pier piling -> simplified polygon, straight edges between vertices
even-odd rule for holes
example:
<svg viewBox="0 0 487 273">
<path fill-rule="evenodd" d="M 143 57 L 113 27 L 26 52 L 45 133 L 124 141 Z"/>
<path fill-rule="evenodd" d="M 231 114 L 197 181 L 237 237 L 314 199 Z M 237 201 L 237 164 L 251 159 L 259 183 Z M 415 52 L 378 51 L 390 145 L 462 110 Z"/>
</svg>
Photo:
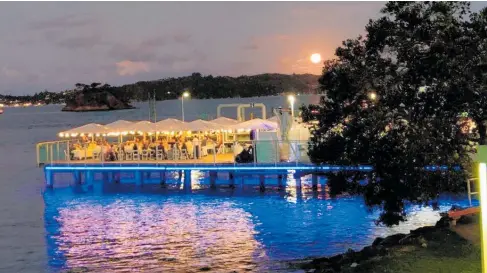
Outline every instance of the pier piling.
<svg viewBox="0 0 487 273">
<path fill-rule="evenodd" d="M 318 176 L 316 174 L 312 174 L 312 189 L 313 191 L 317 191 L 318 189 Z"/>
<path fill-rule="evenodd" d="M 160 182 L 161 187 L 165 188 L 167 186 L 166 181 L 166 172 L 164 171 L 165 172 L 160 172 L 161 181 Z"/>
<path fill-rule="evenodd" d="M 210 182 L 210 188 L 215 189 L 216 187 L 216 183 L 217 173 L 215 171 L 211 171 L 209 172 Z"/>
<path fill-rule="evenodd" d="M 138 170 L 139 171 L 135 171 L 135 182 L 137 186 L 142 186 L 143 184 L 143 182 L 144 176 L 142 171 Z"/>
<path fill-rule="evenodd" d="M 259 178 L 259 188 L 260 192 L 265 192 L 266 188 L 265 190 L 265 177 L 264 175 L 260 175 Z"/>
<path fill-rule="evenodd" d="M 93 184 L 94 180 L 94 175 L 93 171 L 89 170 L 88 169 L 85 173 L 85 183 L 90 185 Z"/>
<path fill-rule="evenodd" d="M 121 173 L 119 172 L 115 172 L 113 175 L 113 182 L 117 184 L 120 183 L 121 177 Z"/>
<path fill-rule="evenodd" d="M 230 172 L 229 175 L 229 187 L 233 189 L 235 188 L 235 174 L 232 172 Z"/>
<path fill-rule="evenodd" d="M 283 175 L 279 174 L 277 177 L 278 189 L 280 191 L 284 189 L 283 184 Z"/>
<path fill-rule="evenodd" d="M 185 191 L 191 191 L 192 187 L 191 182 L 191 170 L 185 170 L 184 173 L 184 184 L 183 186 Z"/>
<path fill-rule="evenodd" d="M 77 170 L 73 172 L 73 176 L 75 184 L 80 184 L 82 183 L 81 176 L 81 172 Z"/>
<path fill-rule="evenodd" d="M 54 181 L 53 181 L 54 179 L 52 171 L 48 170 L 45 170 L 45 174 L 46 186 L 50 188 L 53 188 Z"/>
</svg>

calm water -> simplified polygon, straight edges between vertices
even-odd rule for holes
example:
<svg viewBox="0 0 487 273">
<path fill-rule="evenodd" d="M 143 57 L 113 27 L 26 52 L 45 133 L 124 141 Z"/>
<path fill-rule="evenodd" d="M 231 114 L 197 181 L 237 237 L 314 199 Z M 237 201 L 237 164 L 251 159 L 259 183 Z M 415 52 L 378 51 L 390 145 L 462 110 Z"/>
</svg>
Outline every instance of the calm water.
<svg viewBox="0 0 487 273">
<path fill-rule="evenodd" d="M 35 167 L 35 142 L 55 139 L 59 131 L 90 122 L 107 123 L 120 119 L 133 120 L 147 119 L 148 111 L 145 104 L 139 104 L 139 109 L 123 111 L 91 113 L 60 113 L 60 106 L 17 109 L 7 108 L 0 119 L 0 272 L 55 272 L 75 269 L 96 272 L 196 272 L 207 266 L 215 272 L 265 272 L 282 268 L 278 261 L 339 253 L 351 248 L 359 248 L 371 243 L 375 237 L 400 232 L 407 232 L 411 229 L 436 222 L 439 215 L 428 208 L 410 207 L 411 216 L 408 222 L 394 228 L 379 227 L 373 224 L 378 212 L 370 212 L 364 207 L 362 198 L 354 197 L 331 199 L 323 190 L 313 194 L 306 186 L 311 183 L 309 177 L 302 178 L 303 189 L 298 191 L 293 186 L 296 182 L 290 174 L 287 183 L 289 187 L 282 194 L 272 189 L 263 195 L 250 188 L 239 188 L 234 191 L 222 189 L 214 191 L 207 190 L 208 178 L 204 173 L 194 173 L 192 177 L 193 192 L 187 193 L 153 187 L 138 189 L 127 185 L 105 186 L 102 191 L 93 191 L 70 186 L 68 182 L 59 184 L 56 189 L 45 191 L 43 187 L 43 171 Z M 187 120 L 216 115 L 216 106 L 221 103 L 235 103 L 237 100 L 185 101 L 185 115 Z M 158 118 L 180 117 L 181 109 L 178 101 L 158 102 L 157 110 Z M 269 97 L 238 100 L 246 102 L 264 102 L 269 108 L 287 104 L 284 97 Z M 454 204 L 466 204 L 465 198 L 442 198 L 442 210 Z M 318 101 L 318 97 L 299 97 L 298 104 Z M 231 118 L 236 114 L 229 109 L 225 114 Z M 225 183 L 223 176 L 219 182 Z M 258 183 L 250 178 L 250 183 Z"/>
</svg>

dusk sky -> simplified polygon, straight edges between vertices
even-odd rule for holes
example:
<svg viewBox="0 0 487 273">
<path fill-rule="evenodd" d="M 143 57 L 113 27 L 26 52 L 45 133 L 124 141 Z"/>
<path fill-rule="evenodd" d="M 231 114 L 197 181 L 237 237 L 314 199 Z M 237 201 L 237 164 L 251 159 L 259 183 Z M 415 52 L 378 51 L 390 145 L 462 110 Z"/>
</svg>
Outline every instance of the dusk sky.
<svg viewBox="0 0 487 273">
<path fill-rule="evenodd" d="M 196 2 L 1 2 L 0 10 L 0 94 L 28 94 L 44 90 L 57 91 L 73 88 L 76 82 L 90 83 L 96 81 L 117 85 L 144 80 L 153 80 L 173 76 L 184 76 L 196 71 L 205 74 L 238 76 L 270 72 L 287 73 L 320 73 L 322 65 L 309 63 L 309 56 L 317 51 L 324 59 L 331 58 L 342 40 L 363 34 L 367 19 L 377 17 L 384 2 Z M 478 11 L 486 2 L 474 2 L 472 8 Z"/>
</svg>

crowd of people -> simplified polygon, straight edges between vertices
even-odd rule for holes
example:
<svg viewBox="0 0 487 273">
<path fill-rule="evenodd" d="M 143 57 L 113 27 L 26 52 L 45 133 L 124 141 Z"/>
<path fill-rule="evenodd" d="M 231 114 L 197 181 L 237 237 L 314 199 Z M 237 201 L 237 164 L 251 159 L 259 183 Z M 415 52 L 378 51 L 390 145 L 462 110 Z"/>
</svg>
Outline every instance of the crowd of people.
<svg viewBox="0 0 487 273">
<path fill-rule="evenodd" d="M 200 139 L 195 135 L 192 137 L 185 136 L 177 137 L 164 137 L 159 139 L 155 138 L 136 138 L 120 143 L 108 143 L 104 138 L 97 141 L 81 139 L 71 144 L 69 149 L 71 160 L 91 158 L 101 158 L 106 161 L 142 159 L 198 159 L 210 153 L 217 153 L 223 145 L 222 141 L 215 138 L 204 136 Z"/>
</svg>

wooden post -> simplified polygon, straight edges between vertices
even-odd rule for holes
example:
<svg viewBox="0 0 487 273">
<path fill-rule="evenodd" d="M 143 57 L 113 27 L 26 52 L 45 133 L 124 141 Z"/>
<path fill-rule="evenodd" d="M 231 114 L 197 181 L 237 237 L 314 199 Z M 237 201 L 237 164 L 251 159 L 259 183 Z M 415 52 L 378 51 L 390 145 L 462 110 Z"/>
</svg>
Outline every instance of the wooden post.
<svg viewBox="0 0 487 273">
<path fill-rule="evenodd" d="M 264 175 L 260 175 L 259 178 L 259 186 L 260 192 L 265 192 L 265 177 Z"/>
</svg>

